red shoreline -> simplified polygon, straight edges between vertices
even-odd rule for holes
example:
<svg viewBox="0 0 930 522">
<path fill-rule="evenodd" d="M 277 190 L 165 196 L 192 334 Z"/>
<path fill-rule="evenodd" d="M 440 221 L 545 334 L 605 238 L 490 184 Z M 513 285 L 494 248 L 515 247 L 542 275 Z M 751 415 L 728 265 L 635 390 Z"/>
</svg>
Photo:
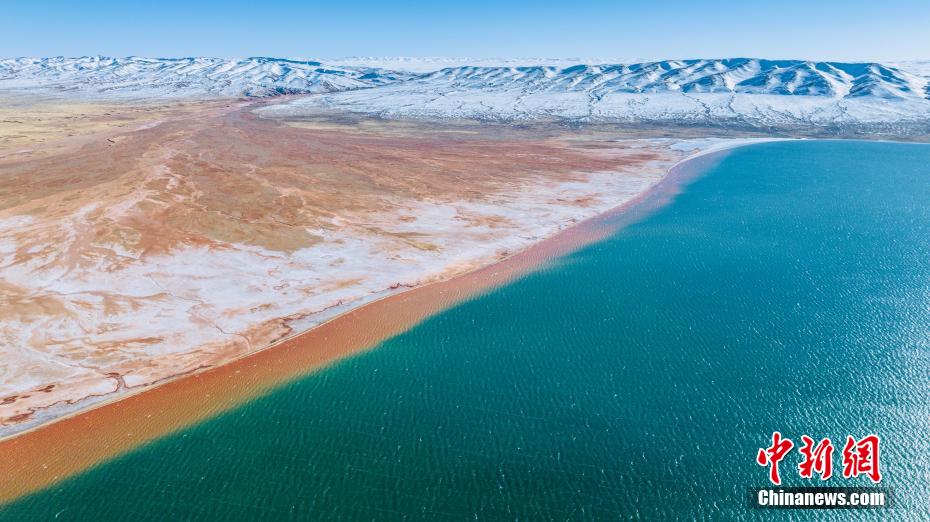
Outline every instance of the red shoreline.
<svg viewBox="0 0 930 522">
<path fill-rule="evenodd" d="M 407 330 L 421 321 L 466 299 L 472 298 L 543 266 L 546 262 L 600 240 L 645 217 L 672 200 L 682 188 L 726 152 L 721 151 L 685 160 L 672 167 L 660 181 L 639 195 L 619 206 L 564 230 L 501 261 L 451 279 L 418 287 L 371 302 L 280 343 L 217 367 L 176 379 L 50 422 L 0 441 L 0 504 L 49 486 L 151 441 L 227 411 L 284 383 L 351 356 L 370 350 L 383 341 Z"/>
</svg>

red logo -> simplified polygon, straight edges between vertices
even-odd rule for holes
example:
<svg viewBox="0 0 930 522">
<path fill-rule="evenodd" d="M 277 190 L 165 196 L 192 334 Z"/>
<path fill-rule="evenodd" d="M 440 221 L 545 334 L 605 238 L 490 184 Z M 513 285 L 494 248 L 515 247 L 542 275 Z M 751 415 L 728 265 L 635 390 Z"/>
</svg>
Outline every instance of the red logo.
<svg viewBox="0 0 930 522">
<path fill-rule="evenodd" d="M 878 436 L 871 434 L 858 441 L 849 435 L 843 450 L 843 477 L 848 478 L 858 477 L 861 473 L 867 475 L 875 484 L 882 480 L 879 464 L 879 448 L 880 440 Z"/>
<path fill-rule="evenodd" d="M 877 435 L 871 434 L 857 440 L 848 435 L 842 454 L 843 477 L 847 479 L 865 475 L 875 483 L 882 481 L 881 469 L 879 464 L 880 448 L 880 439 Z M 822 480 L 828 480 L 832 475 L 834 445 L 829 438 L 824 438 L 815 444 L 815 439 L 806 435 L 801 435 L 803 445 L 798 449 L 804 459 L 797 466 L 800 477 L 810 479 L 816 472 Z M 769 466 L 770 480 L 774 485 L 781 485 L 781 477 L 779 471 L 779 464 L 794 447 L 794 442 L 775 431 L 772 435 L 772 445 L 758 450 L 756 461 L 760 466 Z"/>
<path fill-rule="evenodd" d="M 785 438 L 783 439 L 780 432 L 775 431 L 772 436 L 772 445 L 768 448 L 760 449 L 757 455 L 757 463 L 762 466 L 770 466 L 770 479 L 775 485 L 780 485 L 781 483 L 778 467 L 779 462 L 783 459 L 795 444 L 789 439 Z"/>
<path fill-rule="evenodd" d="M 806 435 L 801 436 L 803 444 L 799 450 L 805 459 L 798 466 L 801 478 L 812 478 L 814 471 L 820 475 L 821 480 L 828 480 L 832 474 L 832 456 L 834 448 L 831 442 L 828 438 L 822 439 L 814 448 L 814 440 Z"/>
</svg>

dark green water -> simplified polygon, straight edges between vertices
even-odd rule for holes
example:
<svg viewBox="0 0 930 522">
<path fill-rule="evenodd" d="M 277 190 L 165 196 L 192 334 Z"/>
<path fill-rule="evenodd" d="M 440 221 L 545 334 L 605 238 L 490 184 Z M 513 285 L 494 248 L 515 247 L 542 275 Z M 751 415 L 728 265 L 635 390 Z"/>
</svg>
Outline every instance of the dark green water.
<svg viewBox="0 0 930 522">
<path fill-rule="evenodd" d="M 604 241 L 569 256 L 542 271 L 448 311 L 371 351 L 299 380 L 227 414 L 164 439 L 0 509 L 1 520 L 56 520 L 497 519 L 851 519 L 927 520 L 930 506 L 930 146 L 855 142 L 769 143 L 735 150 L 689 185 L 673 202 Z M 753 459 L 775 429 L 798 441 L 801 434 L 831 437 L 838 446 L 830 486 L 870 485 L 867 479 L 843 480 L 838 458 L 845 435 L 881 435 L 885 486 L 893 490 L 897 507 L 885 512 L 765 512 L 748 509 L 747 487 L 767 485 L 767 473 Z M 796 449 L 781 465 L 785 483 L 798 485 Z"/>
</svg>

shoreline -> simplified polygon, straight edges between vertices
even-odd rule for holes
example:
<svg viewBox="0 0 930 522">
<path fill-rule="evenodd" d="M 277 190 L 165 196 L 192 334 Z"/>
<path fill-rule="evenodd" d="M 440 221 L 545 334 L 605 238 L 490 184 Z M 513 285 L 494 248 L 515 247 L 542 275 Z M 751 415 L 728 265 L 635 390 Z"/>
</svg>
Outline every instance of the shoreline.
<svg viewBox="0 0 930 522">
<path fill-rule="evenodd" d="M 602 239 L 669 202 L 683 186 L 720 155 L 733 148 L 772 140 L 732 139 L 706 149 L 700 149 L 671 166 L 659 180 L 638 195 L 602 213 L 575 224 L 495 262 L 451 278 L 387 294 L 344 310 L 320 323 L 259 350 L 241 356 L 222 365 L 173 377 L 136 391 L 109 398 L 0 439 L 0 455 L 8 463 L 7 480 L 0 482 L 0 503 L 5 503 L 50 485 L 149 442 L 232 409 L 287 382 L 377 347 L 381 342 L 410 329 L 418 323 L 465 300 L 473 298 L 544 266 L 554 259 Z"/>
</svg>

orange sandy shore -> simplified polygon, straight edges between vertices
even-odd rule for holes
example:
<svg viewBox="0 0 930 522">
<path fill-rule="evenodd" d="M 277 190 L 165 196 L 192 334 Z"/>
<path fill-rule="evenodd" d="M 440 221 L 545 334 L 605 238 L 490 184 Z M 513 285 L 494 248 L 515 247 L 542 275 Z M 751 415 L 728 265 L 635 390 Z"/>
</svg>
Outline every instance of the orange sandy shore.
<svg viewBox="0 0 930 522">
<path fill-rule="evenodd" d="M 686 169 L 674 168 L 671 173 L 645 193 L 607 213 L 579 224 L 499 262 L 452 279 L 419 287 L 381 299 L 345 313 L 313 329 L 264 350 L 215 368 L 179 378 L 36 428 L 0 442 L 0 503 L 4 503 L 51 485 L 158 438 L 231 409 L 280 385 L 340 359 L 371 349 L 382 341 L 405 331 L 428 317 L 457 303 L 480 294 L 537 268 L 552 259 L 604 238 L 626 224 L 662 205 L 677 193 Z"/>
</svg>

